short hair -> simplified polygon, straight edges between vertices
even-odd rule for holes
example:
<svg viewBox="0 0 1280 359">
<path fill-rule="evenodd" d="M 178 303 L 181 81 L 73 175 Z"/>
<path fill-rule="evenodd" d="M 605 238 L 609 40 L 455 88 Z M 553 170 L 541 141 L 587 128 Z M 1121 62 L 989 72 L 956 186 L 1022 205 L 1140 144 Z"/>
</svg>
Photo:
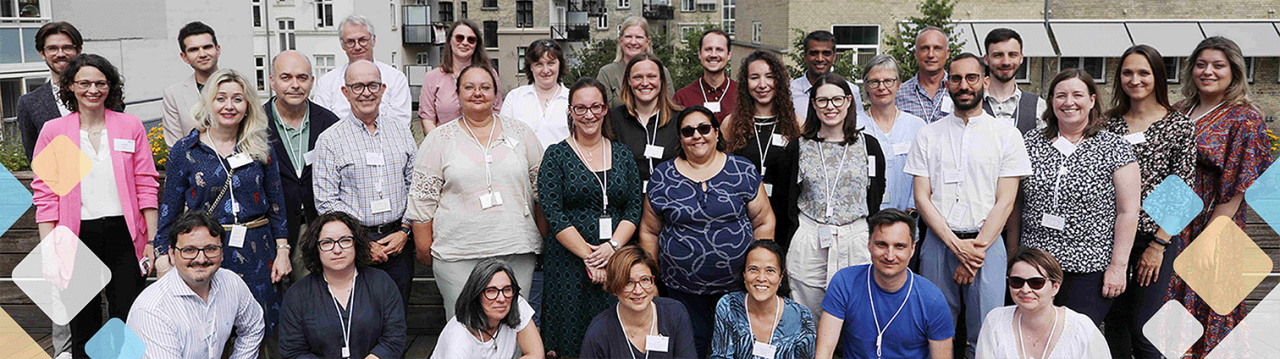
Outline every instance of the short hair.
<svg viewBox="0 0 1280 359">
<path fill-rule="evenodd" d="M 1232 80 L 1225 91 L 1223 101 L 1229 105 L 1253 106 L 1245 70 L 1246 66 L 1245 59 L 1240 48 L 1233 40 L 1220 36 L 1212 36 L 1201 41 L 1193 51 L 1183 71 L 1183 79 L 1193 79 L 1192 72 L 1199 57 L 1204 50 L 1212 49 L 1222 51 L 1227 58 L 1232 76 Z M 1187 101 L 1183 101 L 1184 110 L 1189 111 L 1198 103 L 1199 91 L 1194 82 L 1189 80 L 1182 83 L 1180 92 Z"/>
<path fill-rule="evenodd" d="M 1063 270 L 1058 260 L 1051 254 L 1041 249 L 1029 248 L 1023 247 L 1013 256 L 1008 261 L 1006 273 L 1010 273 L 1013 266 L 1019 262 L 1025 262 L 1035 267 L 1038 272 L 1046 278 L 1055 282 L 1062 283 L 1064 276 Z"/>
<path fill-rule="evenodd" d="M 1111 102 L 1112 108 L 1105 113 L 1104 118 L 1121 117 L 1130 110 L 1131 100 L 1124 91 L 1124 85 L 1121 80 L 1125 59 L 1132 55 L 1142 56 L 1148 63 L 1152 71 L 1153 83 L 1153 94 L 1158 104 L 1167 110 L 1172 111 L 1174 110 L 1168 98 L 1167 70 L 1164 65 L 1162 55 L 1153 47 L 1143 44 L 1129 47 L 1116 63 L 1116 68 Z"/>
<path fill-rule="evenodd" d="M 644 52 L 652 52 L 652 32 L 648 24 L 648 20 L 640 16 L 632 16 L 627 18 L 620 24 L 616 49 L 616 53 L 614 62 L 623 62 L 623 45 L 621 40 L 623 32 L 630 27 L 639 27 L 644 31 L 646 38 L 650 39 L 650 43 L 644 50 Z M 626 82 L 624 78 L 624 83 Z"/>
<path fill-rule="evenodd" d="M 829 31 L 823 30 L 817 30 L 807 34 L 803 39 L 802 48 L 805 53 L 809 50 L 809 44 L 811 41 L 822 42 L 828 42 L 835 43 L 835 38 L 834 34 Z"/>
<path fill-rule="evenodd" d="M 488 63 L 474 63 L 458 72 L 458 76 L 455 80 L 455 93 L 460 93 L 461 89 L 461 80 L 466 73 L 475 69 L 481 69 L 489 76 L 491 81 L 493 84 L 493 90 L 496 102 L 497 96 L 501 93 L 498 87 L 497 80 L 492 69 Z"/>
<path fill-rule="evenodd" d="M 225 233 L 221 224 L 213 217 L 202 210 L 192 210 L 181 214 L 177 220 L 171 226 L 168 233 L 171 248 L 178 249 L 178 236 L 191 233 L 197 228 L 206 228 L 212 237 L 222 239 Z"/>
<path fill-rule="evenodd" d="M 716 142 L 715 151 L 725 152 L 726 144 L 720 129 L 721 125 L 719 120 L 714 113 L 707 108 L 700 105 L 695 105 L 682 109 L 676 116 L 676 121 L 675 126 L 678 131 L 682 126 L 684 119 L 693 114 L 698 113 L 708 117 L 710 123 L 716 133 Z M 686 159 L 686 154 L 682 145 L 677 148 L 677 156 L 682 159 Z"/>
<path fill-rule="evenodd" d="M 952 73 L 951 68 L 954 63 L 961 60 L 968 59 L 973 59 L 977 61 L 981 69 L 980 72 L 984 77 L 989 75 L 987 65 L 984 60 L 980 57 L 972 53 L 967 52 L 963 52 L 949 59 L 946 65 L 946 73 Z"/>
<path fill-rule="evenodd" d="M 506 325 L 513 329 L 520 324 L 518 298 L 521 288 L 511 266 L 505 261 L 495 258 L 488 258 L 477 264 L 473 269 L 461 290 L 455 306 L 455 319 L 469 329 L 488 331 L 492 329 L 489 325 L 489 321 L 484 309 L 482 296 L 489 283 L 498 272 L 506 273 L 510 280 L 512 288 L 516 295 L 511 298 L 512 302 L 508 313 L 503 319 L 499 321 L 499 325 Z"/>
<path fill-rule="evenodd" d="M 715 34 L 719 35 L 725 38 L 727 43 L 731 41 L 727 33 L 723 30 L 719 28 L 712 28 L 703 32 L 699 39 L 698 49 L 700 50 L 703 45 L 705 39 L 708 35 Z M 725 44 L 730 46 L 726 47 L 731 50 L 731 44 Z"/>
<path fill-rule="evenodd" d="M 527 49 L 525 56 L 525 64 L 523 69 L 527 77 L 528 84 L 533 84 L 535 81 L 535 76 L 532 71 L 533 63 L 540 61 L 546 55 L 550 55 L 558 60 L 559 68 L 557 73 L 556 82 L 560 83 L 561 78 L 568 72 L 567 63 L 563 51 L 560 45 L 551 39 L 539 39 L 531 43 Z M 481 49 L 477 48 L 477 51 Z"/>
<path fill-rule="evenodd" d="M 1087 137 L 1094 136 L 1102 130 L 1105 125 L 1101 115 L 1100 106 L 1096 99 L 1098 89 L 1092 77 L 1087 71 L 1077 68 L 1069 68 L 1061 71 L 1055 76 L 1048 87 L 1048 98 L 1052 101 L 1056 86 L 1067 80 L 1075 78 L 1084 83 L 1090 95 L 1095 95 L 1095 103 L 1093 107 L 1088 113 L 1087 123 L 1083 135 Z M 1042 134 L 1047 138 L 1052 138 L 1058 135 L 1060 127 L 1052 103 L 1047 107 L 1042 117 L 1047 126 L 1043 129 Z M 1125 96 L 1122 92 L 1114 96 Z M 1163 81 L 1163 77 L 1156 80 Z"/>
<path fill-rule="evenodd" d="M 181 53 L 186 51 L 185 39 L 191 36 L 202 34 L 209 34 L 215 46 L 218 46 L 218 42 L 214 30 L 209 26 L 199 21 L 193 21 L 183 26 L 180 30 L 178 36 L 178 42 Z"/>
<path fill-rule="evenodd" d="M 83 40 L 81 33 L 74 26 L 67 22 L 61 21 L 46 23 L 37 32 L 35 36 L 35 47 L 38 52 L 43 53 L 46 37 L 57 34 L 63 34 L 69 38 L 78 51 L 82 50 Z"/>
<path fill-rule="evenodd" d="M 647 266 L 655 278 L 660 277 L 660 269 L 657 260 L 637 246 L 625 246 L 616 251 L 611 258 L 606 266 L 606 281 L 604 284 L 604 288 L 607 292 L 615 294 L 622 293 L 630 280 L 631 268 L 637 264 L 641 264 Z"/>
<path fill-rule="evenodd" d="M 790 291 L 788 278 L 789 274 L 786 267 L 786 258 L 787 250 L 775 241 L 768 239 L 762 239 L 755 241 L 746 248 L 743 257 L 743 265 L 737 269 L 736 278 L 742 290 L 747 290 L 750 284 L 745 281 L 745 274 L 747 265 L 745 259 L 753 250 L 760 249 L 766 250 L 774 255 L 777 260 L 781 279 L 777 293 L 780 296 L 790 298 Z"/>
<path fill-rule="evenodd" d="M 849 108 L 843 123 L 844 138 L 840 145 L 848 145 L 856 143 L 861 136 L 857 124 L 856 98 L 852 97 L 854 93 L 847 80 L 833 71 L 829 71 L 820 75 L 816 78 L 810 90 L 806 106 L 810 106 L 804 125 L 801 137 L 821 142 L 818 134 L 822 124 L 818 118 L 817 111 L 812 109 L 813 103 L 817 96 L 817 89 L 822 86 L 830 84 L 838 87 L 843 90 L 844 94 L 851 97 L 849 101 Z"/>
<path fill-rule="evenodd" d="M 370 265 L 372 260 L 370 242 L 366 229 L 352 216 L 344 212 L 337 211 L 322 214 L 310 223 L 298 243 L 301 256 L 307 270 L 313 273 L 323 273 L 324 268 L 320 258 L 321 251 L 318 247 L 322 228 L 328 223 L 337 222 L 344 224 L 352 233 L 355 255 L 355 266 L 362 267 Z"/>
<path fill-rule="evenodd" d="M 449 28 L 446 34 L 446 43 L 450 42 L 457 28 L 464 26 L 468 27 L 475 35 L 477 40 L 476 46 L 471 56 L 471 64 L 490 64 L 490 60 L 484 48 L 485 39 L 480 27 L 470 20 L 464 19 L 453 23 Z M 451 44 L 444 47 L 448 51 L 441 51 L 441 70 L 445 73 L 451 74 L 460 69 L 454 69 L 452 50 Z"/>
<path fill-rule="evenodd" d="M 344 18 L 338 27 L 339 31 L 348 24 L 361 26 L 365 28 L 367 32 L 369 32 L 371 36 L 376 36 L 376 32 L 373 24 L 368 18 L 361 15 L 353 14 Z"/>
<path fill-rule="evenodd" d="M 78 103 L 73 86 L 77 74 L 83 67 L 93 67 L 102 72 L 108 83 L 109 88 L 107 96 L 103 103 L 105 109 L 117 109 L 123 107 L 123 81 L 118 71 L 107 59 L 95 54 L 80 54 L 72 59 L 59 79 L 59 100 L 70 112 L 79 112 Z"/>
<path fill-rule="evenodd" d="M 997 28 L 990 31 L 985 38 L 984 43 L 984 49 L 988 49 L 993 44 L 1003 42 L 1012 39 L 1016 40 L 1019 44 L 1019 48 L 1023 48 L 1023 41 L 1021 36 L 1014 30 L 1007 28 Z"/>
<path fill-rule="evenodd" d="M 572 108 L 573 95 L 582 89 L 593 88 L 600 92 L 604 105 L 608 107 L 608 92 L 605 85 L 595 78 L 589 77 L 583 77 L 574 82 L 569 89 L 568 97 L 570 109 Z M 600 115 L 601 119 L 601 131 L 603 137 L 612 140 L 615 138 L 611 128 L 611 117 L 606 107 L 606 112 Z M 575 126 L 573 118 L 570 114 L 566 114 L 570 135 L 574 135 Z"/>
<path fill-rule="evenodd" d="M 667 125 L 677 111 L 681 109 L 680 105 L 675 103 L 669 89 L 673 80 L 669 76 L 663 61 L 651 52 L 645 52 L 632 57 L 626 64 L 622 81 L 623 89 L 620 95 L 620 100 L 630 114 L 639 116 L 634 110 L 636 105 L 633 92 L 629 80 L 634 66 L 643 61 L 652 61 L 658 68 L 660 82 L 658 89 L 657 105 L 659 116 L 658 127 Z"/>
<path fill-rule="evenodd" d="M 882 227 L 886 227 L 894 225 L 898 223 L 906 223 L 909 229 L 910 238 L 916 238 L 917 229 L 916 220 L 907 213 L 901 210 L 893 208 L 889 208 L 878 211 L 867 218 L 867 224 L 871 234 Z"/>
<path fill-rule="evenodd" d="M 894 80 L 900 77 L 900 65 L 894 57 L 886 54 L 881 54 L 874 57 L 866 64 L 863 67 L 863 71 L 861 75 L 862 80 L 867 80 L 871 72 L 876 69 L 891 69 L 894 73 Z"/>
<path fill-rule="evenodd" d="M 943 35 L 945 39 L 949 42 L 950 41 L 948 32 L 942 28 L 935 26 L 929 25 L 919 29 L 913 44 L 918 44 L 920 40 L 927 32 L 932 31 L 936 31 Z"/>
<path fill-rule="evenodd" d="M 742 65 L 738 72 L 737 84 L 735 89 L 737 96 L 737 102 L 732 110 L 731 119 L 745 119 L 740 121 L 731 121 L 723 136 L 726 141 L 726 152 L 735 152 L 749 145 L 749 140 L 758 135 L 754 120 L 748 120 L 754 118 L 756 101 L 751 95 L 751 89 L 749 83 L 749 66 L 756 61 L 762 61 L 769 67 L 769 73 L 774 76 L 774 98 L 781 101 L 770 101 L 770 106 L 777 122 L 777 131 L 790 142 L 800 136 L 800 128 L 794 105 L 790 100 L 791 94 L 789 83 L 789 75 L 785 65 L 779 57 L 770 51 L 755 50 L 742 60 Z"/>
</svg>

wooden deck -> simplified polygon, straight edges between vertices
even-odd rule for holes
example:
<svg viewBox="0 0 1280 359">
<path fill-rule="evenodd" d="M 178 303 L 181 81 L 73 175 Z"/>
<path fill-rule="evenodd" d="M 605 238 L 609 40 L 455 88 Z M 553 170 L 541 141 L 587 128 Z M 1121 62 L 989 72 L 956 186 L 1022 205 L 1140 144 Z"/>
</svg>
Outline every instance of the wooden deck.
<svg viewBox="0 0 1280 359">
<path fill-rule="evenodd" d="M 429 357 L 436 343 L 438 337 L 434 335 L 409 335 L 407 348 L 404 358 L 425 358 Z M 32 338 L 51 356 L 53 356 L 52 339 L 51 334 L 45 333 L 43 334 L 32 334 Z"/>
</svg>

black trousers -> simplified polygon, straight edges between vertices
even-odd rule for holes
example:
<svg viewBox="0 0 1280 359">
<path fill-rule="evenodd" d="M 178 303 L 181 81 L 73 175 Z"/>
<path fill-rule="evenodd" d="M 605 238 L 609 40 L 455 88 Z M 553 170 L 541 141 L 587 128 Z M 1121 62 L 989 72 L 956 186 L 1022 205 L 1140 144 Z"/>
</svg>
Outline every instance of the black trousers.
<svg viewBox="0 0 1280 359">
<path fill-rule="evenodd" d="M 1054 305 L 1063 306 L 1087 316 L 1094 322 L 1095 326 L 1100 325 L 1111 307 L 1113 299 L 1102 296 L 1103 280 L 1105 271 L 1083 273 L 1064 272 L 1064 279 L 1059 293 L 1055 298 Z"/>
<path fill-rule="evenodd" d="M 1165 248 L 1162 262 L 1155 281 L 1145 287 L 1138 284 L 1137 275 L 1131 275 L 1126 287 L 1126 291 L 1116 298 L 1111 310 L 1106 317 L 1105 335 L 1113 356 L 1117 358 L 1161 358 L 1161 354 L 1143 334 L 1143 328 L 1147 322 L 1165 303 L 1164 298 L 1168 289 L 1173 271 L 1173 263 L 1178 253 L 1176 249 L 1180 240 L 1176 235 L 1171 240 L 1171 244 Z M 1133 273 L 1154 236 L 1138 234 L 1131 254 L 1129 271 Z"/>
<path fill-rule="evenodd" d="M 411 290 L 411 286 L 416 264 L 415 249 L 412 234 L 410 234 L 405 243 L 401 253 L 394 256 L 390 256 L 387 261 L 379 264 L 373 266 L 384 271 L 393 279 L 399 290 L 407 312 Z M 368 233 L 371 241 L 378 241 L 390 234 L 399 230 L 394 230 L 386 233 L 380 233 L 372 232 Z"/>
<path fill-rule="evenodd" d="M 127 314 L 133 303 L 143 289 L 145 279 L 141 274 L 133 243 L 124 217 L 107 217 L 93 220 L 82 221 L 79 238 L 106 266 L 111 271 L 111 278 L 106 287 L 103 295 L 96 295 L 87 304 L 70 322 L 72 336 L 73 354 L 75 358 L 90 358 L 85 351 L 86 342 L 105 324 L 102 315 L 102 298 L 106 296 L 108 303 L 108 313 L 111 318 L 117 318 L 127 322 Z M 77 253 L 78 256 L 86 253 Z"/>
</svg>

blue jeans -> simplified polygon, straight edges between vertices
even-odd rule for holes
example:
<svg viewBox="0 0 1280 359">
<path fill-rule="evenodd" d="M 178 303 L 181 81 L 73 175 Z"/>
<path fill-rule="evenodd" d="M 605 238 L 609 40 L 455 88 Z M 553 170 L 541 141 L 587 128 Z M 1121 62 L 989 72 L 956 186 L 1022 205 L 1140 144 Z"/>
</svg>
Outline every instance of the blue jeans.
<svg viewBox="0 0 1280 359">
<path fill-rule="evenodd" d="M 1003 306 L 1006 289 L 1007 253 L 1003 238 L 998 238 L 987 250 L 983 266 L 979 269 L 970 285 L 958 285 L 953 278 L 960 261 L 941 240 L 934 231 L 930 230 L 922 244 L 920 267 L 920 274 L 937 286 L 943 293 L 951 310 L 952 323 L 959 323 L 962 312 L 967 336 L 967 357 L 972 358 L 975 354 L 974 348 L 984 319 L 988 312 L 995 308 Z"/>
</svg>

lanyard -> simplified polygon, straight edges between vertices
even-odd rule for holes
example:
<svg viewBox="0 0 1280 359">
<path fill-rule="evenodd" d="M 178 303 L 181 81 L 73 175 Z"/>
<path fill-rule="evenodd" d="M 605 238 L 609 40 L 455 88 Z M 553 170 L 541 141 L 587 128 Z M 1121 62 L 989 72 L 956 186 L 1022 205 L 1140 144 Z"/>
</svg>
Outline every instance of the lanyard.
<svg viewBox="0 0 1280 359">
<path fill-rule="evenodd" d="M 757 135 L 755 139 L 757 144 L 757 148 L 760 154 L 760 175 L 764 177 L 767 169 L 765 165 L 765 161 L 770 148 L 772 147 L 772 138 L 768 141 L 762 143 L 761 136 Z M 776 121 L 771 121 L 767 123 L 762 123 L 758 122 L 754 124 L 758 127 L 769 126 L 773 126 L 768 132 L 771 137 L 777 129 Z"/>
<path fill-rule="evenodd" d="M 471 130 L 469 125 L 463 120 L 462 124 L 476 144 L 481 150 L 484 156 L 486 180 L 487 187 L 490 193 L 492 193 L 491 163 L 493 159 L 491 152 L 491 147 L 494 141 L 493 137 L 495 128 L 501 124 L 491 115 L 491 131 L 485 145 L 481 143 Z"/>
<path fill-rule="evenodd" d="M 304 146 L 304 134 L 302 130 L 302 126 L 307 126 L 309 119 L 309 106 L 304 116 L 304 120 L 298 129 L 298 140 L 293 142 L 297 143 L 296 151 L 290 152 L 286 145 L 286 154 L 289 158 L 294 166 L 298 177 L 302 177 L 302 172 L 306 165 L 306 155 L 307 150 Z M 284 119 L 279 113 L 277 107 L 273 104 L 272 109 L 279 126 L 285 130 L 291 127 L 284 123 Z M 288 132 L 278 129 L 283 140 Z M 301 161 L 295 156 L 301 156 Z"/>
<path fill-rule="evenodd" d="M 1086 139 L 1082 138 L 1079 144 L 1072 144 L 1060 133 L 1052 146 L 1065 156 L 1056 174 L 1054 186 L 1053 208 L 1059 208 L 1060 185 L 1062 180 L 1063 175 L 1069 173 L 1067 163 L 1071 157 L 1083 144 Z"/>
<path fill-rule="evenodd" d="M 877 358 L 883 357 L 881 351 L 883 335 L 888 328 L 908 302 L 914 285 L 914 275 L 908 270 L 910 278 L 908 290 L 903 302 L 895 313 L 883 327 L 880 326 L 876 312 L 873 298 L 871 295 L 871 283 L 873 280 L 871 274 L 872 268 L 868 268 L 867 275 L 868 290 L 867 291 L 873 315 L 873 319 L 877 328 L 878 333 L 876 339 L 876 348 Z"/>
<path fill-rule="evenodd" d="M 332 291 L 331 287 L 328 288 L 333 299 L 337 313 L 339 321 L 343 331 L 343 340 L 344 344 L 342 348 L 344 356 L 344 358 L 349 357 L 349 344 L 350 330 L 353 325 L 354 317 L 353 309 L 355 288 L 354 287 L 355 279 L 358 274 L 357 270 L 353 275 L 351 283 L 350 294 L 349 300 L 347 304 L 349 311 L 350 320 L 346 321 L 343 320 L 339 303 Z"/>
<path fill-rule="evenodd" d="M 770 330 L 768 339 L 763 343 L 768 344 L 772 342 L 773 335 L 778 323 L 780 322 L 780 318 L 782 311 L 783 304 L 781 301 L 779 296 L 775 295 L 776 310 L 774 319 Z M 750 328 L 750 312 L 748 306 L 748 298 L 744 297 L 744 308 L 747 308 L 748 322 Z M 748 334 L 752 336 L 754 342 L 755 340 L 753 331 L 749 330 Z"/>
<path fill-rule="evenodd" d="M 836 187 L 841 174 L 843 174 L 843 168 L 847 158 L 849 146 L 846 145 L 837 168 L 837 174 L 834 181 L 830 180 L 827 170 L 827 166 L 822 166 L 822 171 L 826 186 L 825 187 L 827 196 L 826 197 L 825 220 L 829 225 L 833 214 L 832 199 L 834 195 L 834 191 Z M 825 165 L 826 159 L 823 148 L 823 142 L 817 142 L 820 158 Z"/>
<path fill-rule="evenodd" d="M 1203 118 L 1211 114 L 1221 107 L 1226 104 L 1225 100 L 1214 107 L 1197 118 L 1193 119 L 1193 122 L 1197 123 Z M 1188 118 L 1194 110 L 1195 106 L 1194 106 L 1186 112 L 1185 114 Z"/>
<path fill-rule="evenodd" d="M 628 351 L 631 355 L 633 359 L 635 359 L 634 351 L 631 349 L 632 345 L 629 338 L 626 333 L 625 326 L 622 322 L 621 318 L 620 309 L 621 304 L 618 304 L 615 308 L 618 318 L 620 327 L 624 335 L 624 339 L 628 347 Z M 650 301 L 650 306 L 653 312 L 651 326 L 649 333 L 650 336 L 655 335 L 656 325 L 656 305 Z M 644 358 L 647 359 L 650 352 L 646 349 Z"/>
<path fill-rule="evenodd" d="M 604 175 L 604 181 L 594 175 L 595 170 L 584 160 L 583 162 L 584 166 L 592 173 L 590 177 L 596 181 L 601 186 L 602 204 L 602 216 L 607 214 L 608 199 L 607 188 L 607 183 L 608 169 L 603 169 Z M 572 147 L 581 160 L 584 157 L 577 144 L 572 135 L 568 138 L 572 144 L 571 149 Z M 608 138 L 602 138 L 602 144 L 601 148 L 602 162 L 606 160 L 605 149 L 609 144 Z"/>
<path fill-rule="evenodd" d="M 217 161 L 226 173 L 226 177 L 225 186 L 232 187 L 234 173 L 230 167 L 225 163 L 225 159 L 217 149 L 210 135 L 206 131 L 204 134 L 209 141 L 209 146 L 215 153 Z M 230 200 L 232 204 L 233 223 L 239 223 L 238 216 L 240 209 L 239 205 L 235 198 L 234 192 L 231 188 L 227 188 L 227 192 L 231 192 Z M 218 204 L 214 202 L 213 206 L 217 206 Z"/>
<path fill-rule="evenodd" d="M 701 92 L 702 97 L 704 98 L 704 102 L 710 102 L 706 95 L 706 91 L 703 85 L 704 80 L 700 78 L 698 82 Z M 721 101 L 726 94 L 728 90 L 727 85 L 729 81 L 726 75 L 725 84 L 726 82 L 726 90 L 722 91 L 719 98 L 714 102 L 718 103 Z M 715 87 L 713 87 L 713 90 L 718 89 Z"/>
</svg>

